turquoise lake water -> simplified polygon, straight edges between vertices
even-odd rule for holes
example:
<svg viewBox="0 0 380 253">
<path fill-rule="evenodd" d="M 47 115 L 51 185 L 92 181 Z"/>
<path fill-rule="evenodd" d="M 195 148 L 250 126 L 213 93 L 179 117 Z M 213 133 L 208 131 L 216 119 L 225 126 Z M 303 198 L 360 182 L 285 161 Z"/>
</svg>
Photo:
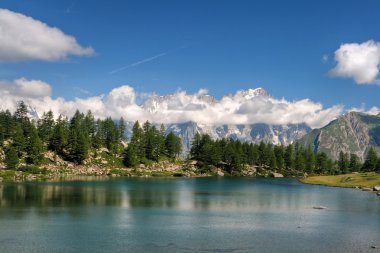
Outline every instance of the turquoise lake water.
<svg viewBox="0 0 380 253">
<path fill-rule="evenodd" d="M 217 178 L 187 178 L 159 179 L 119 179 L 84 181 L 42 182 L 0 184 L 0 252 L 138 252 L 166 253 L 171 252 L 327 252 L 377 252 L 370 245 L 380 245 L 380 198 L 374 194 L 358 190 L 305 185 L 291 179 Z M 326 210 L 315 210 L 312 206 L 327 206 Z"/>
</svg>

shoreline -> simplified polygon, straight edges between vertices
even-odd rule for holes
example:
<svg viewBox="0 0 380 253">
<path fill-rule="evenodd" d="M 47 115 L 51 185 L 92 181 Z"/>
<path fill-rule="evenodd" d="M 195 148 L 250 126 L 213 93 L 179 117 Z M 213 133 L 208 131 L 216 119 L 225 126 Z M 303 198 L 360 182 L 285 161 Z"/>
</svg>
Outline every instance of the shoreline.
<svg viewBox="0 0 380 253">
<path fill-rule="evenodd" d="M 330 187 L 350 188 L 357 189 L 361 189 L 361 190 L 375 193 L 380 197 L 380 174 L 375 172 L 366 172 L 364 173 L 355 173 L 345 174 L 330 176 L 311 176 L 299 179 L 299 181 L 305 184 L 316 185 L 320 185 Z"/>
</svg>

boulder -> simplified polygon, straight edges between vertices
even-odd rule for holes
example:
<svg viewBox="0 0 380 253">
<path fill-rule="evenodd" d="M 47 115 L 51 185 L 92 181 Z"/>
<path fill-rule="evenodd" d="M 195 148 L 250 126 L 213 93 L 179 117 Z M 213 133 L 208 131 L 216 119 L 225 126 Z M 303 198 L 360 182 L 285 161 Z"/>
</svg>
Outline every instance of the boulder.
<svg viewBox="0 0 380 253">
<path fill-rule="evenodd" d="M 284 176 L 280 173 L 272 172 L 271 175 L 272 177 L 277 178 L 283 178 Z"/>
<path fill-rule="evenodd" d="M 224 176 L 224 172 L 223 172 L 220 170 L 218 170 L 217 173 L 218 176 Z"/>
<path fill-rule="evenodd" d="M 380 191 L 380 185 L 377 185 L 373 187 L 373 190 L 376 191 Z"/>
<path fill-rule="evenodd" d="M 366 187 L 362 187 L 362 189 L 361 187 L 362 191 L 372 191 L 372 188 Z"/>
</svg>

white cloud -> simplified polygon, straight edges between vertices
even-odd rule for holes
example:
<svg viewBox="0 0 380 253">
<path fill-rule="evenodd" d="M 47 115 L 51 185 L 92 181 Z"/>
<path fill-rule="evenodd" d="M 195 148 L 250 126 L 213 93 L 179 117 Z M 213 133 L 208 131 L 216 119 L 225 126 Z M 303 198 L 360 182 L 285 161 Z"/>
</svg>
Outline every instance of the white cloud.
<svg viewBox="0 0 380 253">
<path fill-rule="evenodd" d="M 380 108 L 379 108 L 375 106 L 372 107 L 368 110 L 365 109 L 365 105 L 363 104 L 362 103 L 361 107 L 357 108 L 358 107 L 354 107 L 348 110 L 348 111 L 361 112 L 371 115 L 376 115 L 380 114 Z"/>
<path fill-rule="evenodd" d="M 83 56 L 93 55 L 94 51 L 91 47 L 81 47 L 73 36 L 67 35 L 57 28 L 48 26 L 48 25 L 31 17 L 5 9 L 0 9 L 0 61 L 15 61 L 36 60 L 55 61 L 63 59 L 70 55 Z"/>
<path fill-rule="evenodd" d="M 338 64 L 329 72 L 333 76 L 339 77 L 352 78 L 358 84 L 380 84 L 380 82 L 377 78 L 379 73 L 380 55 L 380 43 L 372 40 L 359 44 L 357 43 L 352 43 L 342 44 L 339 49 L 335 51 L 335 60 Z"/>
<path fill-rule="evenodd" d="M 219 101 L 207 94 L 207 90 L 202 89 L 194 94 L 188 94 L 184 91 L 178 91 L 172 94 L 164 96 L 142 94 L 145 101 L 141 104 L 137 102 L 141 97 L 131 86 L 126 85 L 113 89 L 107 94 L 85 98 L 77 98 L 73 100 L 66 100 L 62 98 L 51 98 L 51 86 L 41 81 L 33 80 L 29 81 L 22 78 L 12 82 L 6 81 L 0 82 L 0 96 L 2 100 L 0 104 L 0 109 L 9 109 L 14 112 L 17 101 L 24 100 L 39 115 L 51 109 L 56 116 L 62 114 L 70 117 L 78 109 L 83 112 L 91 110 L 96 117 L 103 118 L 109 116 L 116 119 L 122 116 L 129 121 L 141 120 L 140 122 L 147 120 L 158 123 L 178 123 L 192 121 L 206 125 L 239 124 L 267 123 L 272 124 L 306 123 L 312 127 L 319 127 L 323 126 L 343 113 L 344 107 L 339 105 L 328 108 L 323 108 L 322 104 L 314 102 L 308 99 L 293 101 L 272 98 L 263 90 L 256 90 L 238 91 L 233 95 L 224 96 Z"/>
</svg>

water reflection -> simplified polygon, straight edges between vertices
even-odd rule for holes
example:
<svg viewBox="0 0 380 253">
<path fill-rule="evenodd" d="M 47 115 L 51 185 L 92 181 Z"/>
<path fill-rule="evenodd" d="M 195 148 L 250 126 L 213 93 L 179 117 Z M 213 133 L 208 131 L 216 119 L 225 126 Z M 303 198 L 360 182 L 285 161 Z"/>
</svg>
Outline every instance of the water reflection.
<svg viewBox="0 0 380 253">
<path fill-rule="evenodd" d="M 214 211 L 264 212 L 276 212 L 276 210 L 308 210 L 315 205 L 324 205 L 328 206 L 334 203 L 334 208 L 338 210 L 349 207 L 353 211 L 380 212 L 380 201 L 363 205 L 351 204 L 351 194 L 347 194 L 349 190 L 354 194 L 364 194 L 353 190 L 324 188 L 303 185 L 291 180 L 274 180 L 213 179 L 128 179 L 130 180 L 81 181 L 45 182 L 13 183 L 0 184 L 0 208 L 17 208 L 21 210 L 28 208 L 36 208 L 42 210 L 52 207 L 104 207 L 109 206 L 131 208 L 157 208 L 187 210 Z"/>
<path fill-rule="evenodd" d="M 380 232 L 380 199 L 375 195 L 356 190 L 304 185 L 294 180 L 227 178 L 223 179 L 211 178 L 193 179 L 118 179 L 85 181 L 81 180 L 54 182 L 38 182 L 0 184 L 0 228 L 0 252 L 152 252 L 160 253 L 177 252 L 282 252 L 288 253 L 303 252 L 371 252 L 368 243 L 378 244 L 378 236 Z M 313 205 L 328 206 L 327 210 L 314 210 Z"/>
</svg>

